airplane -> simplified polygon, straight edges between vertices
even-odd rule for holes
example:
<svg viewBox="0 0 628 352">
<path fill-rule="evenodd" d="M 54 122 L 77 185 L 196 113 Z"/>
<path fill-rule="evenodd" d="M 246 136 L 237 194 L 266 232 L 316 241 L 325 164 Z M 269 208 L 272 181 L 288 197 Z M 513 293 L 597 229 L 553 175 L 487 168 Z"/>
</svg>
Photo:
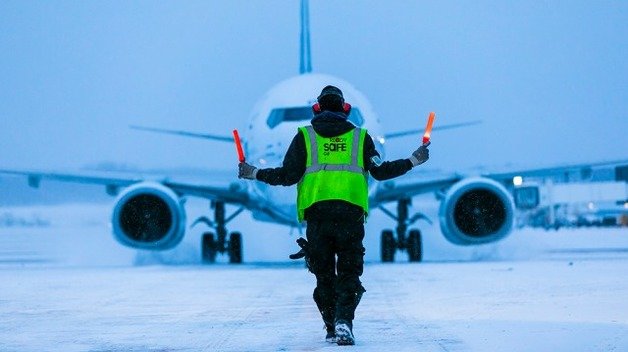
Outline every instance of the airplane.
<svg viewBox="0 0 628 352">
<path fill-rule="evenodd" d="M 113 208 L 111 221 L 114 238 L 122 245 L 141 250 L 159 251 L 174 248 L 181 242 L 186 232 L 186 215 L 184 201 L 185 197 L 199 197 L 210 201 L 213 216 L 203 216 L 193 222 L 192 226 L 203 223 L 214 230 L 203 234 L 201 240 L 201 258 L 204 263 L 214 263 L 218 254 L 228 254 L 230 263 L 242 263 L 242 234 L 237 231 L 228 231 L 227 224 L 245 210 L 251 211 L 254 219 L 300 228 L 305 225 L 298 223 L 296 213 L 296 187 L 272 187 L 263 183 L 235 180 L 227 185 L 183 182 L 171 177 L 151 178 L 121 176 L 17 170 L 0 170 L 0 174 L 27 175 L 29 186 L 38 187 L 42 179 L 105 185 L 108 194 L 116 197 Z M 440 202 L 439 217 L 441 231 L 449 242 L 459 245 L 479 245 L 498 241 L 509 235 L 513 226 L 515 205 L 508 187 L 514 175 L 524 176 L 535 170 L 522 170 L 496 174 L 467 175 L 455 173 L 427 177 L 413 178 L 409 175 L 380 183 L 369 182 L 369 200 L 371 209 L 380 209 L 396 222 L 395 230 L 385 229 L 381 232 L 380 253 L 382 262 L 394 262 L 397 251 L 406 251 L 410 262 L 421 262 L 423 255 L 421 230 L 410 227 L 421 219 L 430 220 L 422 213 L 410 214 L 409 210 L 413 196 L 433 192 Z M 422 132 L 417 129 L 384 134 L 380 121 L 366 96 L 346 81 L 334 76 L 312 72 L 309 27 L 309 0 L 301 0 L 300 73 L 279 83 L 270 89 L 254 107 L 250 122 L 243 138 L 245 154 L 249 162 L 261 167 L 275 167 L 280 165 L 284 155 L 298 127 L 308 123 L 312 116 L 312 106 L 319 91 L 326 85 L 333 85 L 342 89 L 346 101 L 353 105 L 348 119 L 358 127 L 368 129 L 383 160 L 386 140 Z M 139 126 L 130 126 L 135 129 L 233 143 L 233 137 L 227 136 Z M 434 131 L 477 124 L 478 120 L 434 127 Z M 228 216 L 226 204 L 240 207 Z M 391 211 L 383 205 L 396 202 L 396 212 Z M 579 168 L 587 165 L 573 165 L 559 169 Z"/>
</svg>

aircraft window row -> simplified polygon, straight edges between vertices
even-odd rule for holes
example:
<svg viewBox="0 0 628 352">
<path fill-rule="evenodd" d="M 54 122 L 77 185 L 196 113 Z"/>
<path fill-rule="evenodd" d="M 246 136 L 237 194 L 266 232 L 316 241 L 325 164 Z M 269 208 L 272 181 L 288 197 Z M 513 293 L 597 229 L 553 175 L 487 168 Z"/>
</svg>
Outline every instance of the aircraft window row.
<svg viewBox="0 0 628 352">
<path fill-rule="evenodd" d="M 268 126 L 272 129 L 285 121 L 290 122 L 311 120 L 313 116 L 312 108 L 308 106 L 306 107 L 278 108 L 272 110 L 267 121 Z M 358 127 L 363 125 L 364 121 L 363 117 L 358 108 L 352 108 L 348 120 Z"/>
</svg>

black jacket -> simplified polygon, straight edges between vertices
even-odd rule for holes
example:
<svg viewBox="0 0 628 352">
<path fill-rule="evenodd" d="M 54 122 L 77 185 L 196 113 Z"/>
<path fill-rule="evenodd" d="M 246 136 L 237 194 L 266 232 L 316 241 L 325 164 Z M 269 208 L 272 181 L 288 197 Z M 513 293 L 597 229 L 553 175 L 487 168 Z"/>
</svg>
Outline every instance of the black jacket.
<svg viewBox="0 0 628 352">
<path fill-rule="evenodd" d="M 261 169 L 257 173 L 257 179 L 268 184 L 288 186 L 298 183 L 305 172 L 307 155 L 304 136 L 299 131 L 292 141 L 285 156 L 282 167 Z M 359 207 L 344 201 L 331 200 L 318 202 L 305 211 L 305 220 L 330 220 L 330 219 L 363 221 L 365 212 Z M 401 159 L 383 163 L 379 166 L 375 165 L 370 159 L 375 156 L 379 157 L 371 136 L 367 133 L 364 144 L 364 162 L 365 168 L 375 180 L 386 180 L 403 175 L 413 167 L 410 159 Z M 332 137 L 341 135 L 355 128 L 353 124 L 347 120 L 345 114 L 336 112 L 324 111 L 315 116 L 311 121 L 314 131 L 324 137 Z"/>
</svg>

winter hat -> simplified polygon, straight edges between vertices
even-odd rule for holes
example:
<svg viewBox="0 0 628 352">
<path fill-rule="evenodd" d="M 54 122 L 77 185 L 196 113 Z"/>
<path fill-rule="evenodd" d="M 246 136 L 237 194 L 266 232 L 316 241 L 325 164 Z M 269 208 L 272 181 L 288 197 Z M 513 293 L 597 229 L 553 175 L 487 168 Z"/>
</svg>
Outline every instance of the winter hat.
<svg viewBox="0 0 628 352">
<path fill-rule="evenodd" d="M 326 110 L 338 112 L 343 112 L 344 97 L 342 91 L 338 88 L 329 84 L 328 86 L 324 87 L 321 92 L 317 99 L 320 105 L 322 110 Z"/>
</svg>

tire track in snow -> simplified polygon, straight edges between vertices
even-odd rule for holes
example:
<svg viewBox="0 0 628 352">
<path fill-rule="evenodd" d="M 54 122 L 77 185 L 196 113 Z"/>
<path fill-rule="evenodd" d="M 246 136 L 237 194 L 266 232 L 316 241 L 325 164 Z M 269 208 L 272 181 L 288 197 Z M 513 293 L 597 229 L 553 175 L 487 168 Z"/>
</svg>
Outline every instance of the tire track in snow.
<svg viewBox="0 0 628 352">
<path fill-rule="evenodd" d="M 356 324 L 355 333 L 359 333 L 361 324 L 368 326 L 370 330 L 381 332 L 381 339 L 368 338 L 365 344 L 382 344 L 382 349 L 391 348 L 388 346 L 405 346 L 401 349 L 395 348 L 396 352 L 421 350 L 422 351 L 442 351 L 447 352 L 468 351 L 462 340 L 448 333 L 442 326 L 431 324 L 417 320 L 406 312 L 400 311 L 401 307 L 408 307 L 402 302 L 394 301 L 393 297 L 400 297 L 395 293 L 396 283 L 385 277 L 376 277 L 383 274 L 391 276 L 391 270 L 374 270 L 368 282 L 370 289 L 368 287 L 362 305 L 369 311 L 365 312 L 358 307 Z M 364 317 L 374 317 L 369 320 L 361 322 Z M 356 335 L 356 339 L 359 343 L 361 337 Z M 414 344 L 406 342 L 411 340 Z"/>
<path fill-rule="evenodd" d="M 216 342 L 211 342 L 204 347 L 201 351 L 227 351 L 234 347 L 234 338 L 239 330 L 248 323 L 251 317 L 271 301 L 276 285 L 262 286 L 262 291 L 243 308 L 237 310 L 237 314 L 234 318 L 235 322 L 229 327 L 223 329 L 223 336 Z"/>
</svg>

